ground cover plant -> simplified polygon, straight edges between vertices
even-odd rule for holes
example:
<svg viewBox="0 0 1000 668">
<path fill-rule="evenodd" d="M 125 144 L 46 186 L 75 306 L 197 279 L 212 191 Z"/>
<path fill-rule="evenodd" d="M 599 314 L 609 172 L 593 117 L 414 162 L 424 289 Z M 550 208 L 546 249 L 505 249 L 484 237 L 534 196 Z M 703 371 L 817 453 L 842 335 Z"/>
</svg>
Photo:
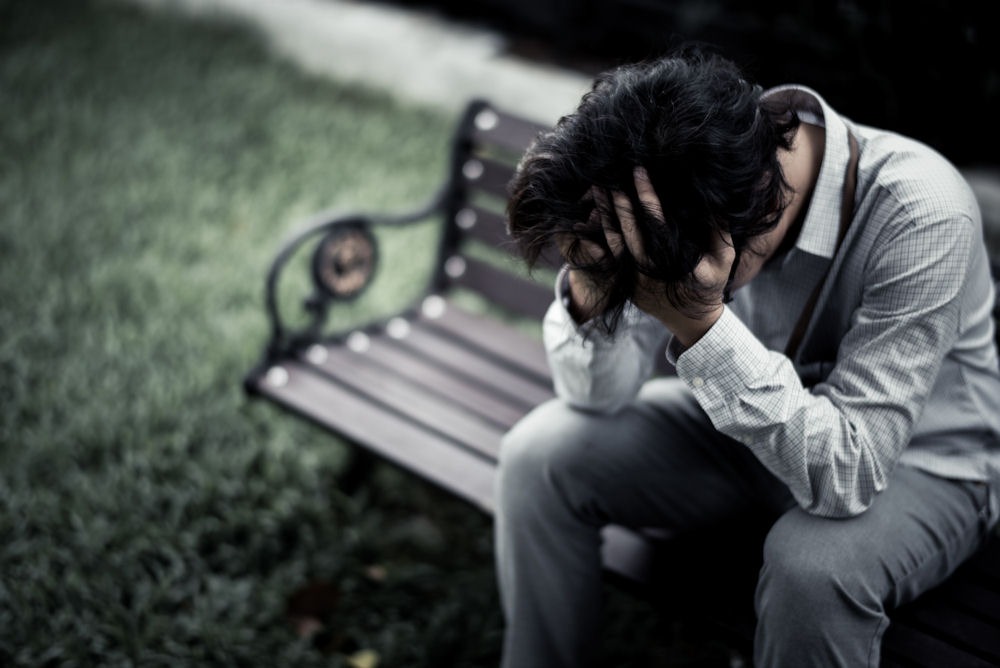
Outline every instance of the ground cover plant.
<svg viewBox="0 0 1000 668">
<path fill-rule="evenodd" d="M 277 244 L 314 210 L 375 204 L 390 211 L 420 203 L 444 175 L 449 115 L 400 104 L 388 93 L 316 79 L 273 56 L 251 30 L 235 25 L 197 23 L 120 3 L 95 0 L 0 1 L 0 666 L 492 666 L 498 659 L 501 623 L 493 576 L 491 522 L 476 511 L 386 466 L 355 496 L 342 495 L 334 483 L 348 449 L 333 438 L 267 404 L 246 401 L 239 384 L 267 337 L 261 297 L 263 275 Z M 617 612 L 609 630 L 608 665 L 694 665 L 661 642 L 668 632 L 640 604 L 611 593 Z M 397 246 L 434 242 L 430 235 Z"/>
</svg>

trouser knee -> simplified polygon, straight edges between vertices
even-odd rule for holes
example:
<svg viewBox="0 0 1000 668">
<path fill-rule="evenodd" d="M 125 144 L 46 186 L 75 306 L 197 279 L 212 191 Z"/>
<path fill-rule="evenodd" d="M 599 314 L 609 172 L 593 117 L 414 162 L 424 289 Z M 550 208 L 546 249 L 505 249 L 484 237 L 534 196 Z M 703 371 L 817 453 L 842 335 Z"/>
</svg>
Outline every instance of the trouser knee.
<svg viewBox="0 0 1000 668">
<path fill-rule="evenodd" d="M 593 462 L 587 462 L 583 456 L 589 423 L 602 418 L 575 410 L 559 401 L 551 401 L 537 408 L 512 428 L 503 438 L 500 451 L 497 489 L 498 493 L 498 511 L 510 515 L 523 513 L 523 506 L 536 507 L 541 503 L 550 503 L 555 495 L 565 498 L 568 491 L 581 484 Z"/>
<path fill-rule="evenodd" d="M 758 617 L 784 620 L 783 624 L 802 628 L 811 625 L 830 625 L 840 611 L 862 608 L 873 612 L 881 610 L 882 602 L 877 583 L 878 575 L 867 562 L 864 546 L 846 544 L 838 538 L 837 523 L 851 520 L 828 519 L 812 516 L 796 508 L 779 519 L 769 533 L 764 545 L 764 561 L 757 592 Z"/>
</svg>

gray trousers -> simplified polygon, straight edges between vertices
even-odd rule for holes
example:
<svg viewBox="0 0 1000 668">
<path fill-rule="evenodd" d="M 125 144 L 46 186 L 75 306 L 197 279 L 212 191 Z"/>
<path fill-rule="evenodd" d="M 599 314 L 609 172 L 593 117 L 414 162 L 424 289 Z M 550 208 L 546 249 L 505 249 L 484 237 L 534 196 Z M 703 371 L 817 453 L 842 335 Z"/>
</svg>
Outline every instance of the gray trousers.
<svg viewBox="0 0 1000 668">
<path fill-rule="evenodd" d="M 632 527 L 658 527 L 677 532 L 734 519 L 747 512 L 764 513 L 776 519 L 764 542 L 764 564 L 757 583 L 754 659 L 757 668 L 879 665 L 881 638 L 888 625 L 887 608 L 906 602 L 945 578 L 980 545 L 987 532 L 988 489 L 982 483 L 951 481 L 900 465 L 893 474 L 888 487 L 865 513 L 849 519 L 828 519 L 807 514 L 795 505 L 786 487 L 758 462 L 746 447 L 718 433 L 680 380 L 652 380 L 626 410 L 610 417 L 573 410 L 557 399 L 539 407 L 514 427 L 503 442 L 497 492 L 496 543 L 498 577 L 506 624 L 503 663 L 507 668 L 585 667 L 598 657 L 603 589 L 600 556 L 600 528 L 609 522 Z"/>
</svg>

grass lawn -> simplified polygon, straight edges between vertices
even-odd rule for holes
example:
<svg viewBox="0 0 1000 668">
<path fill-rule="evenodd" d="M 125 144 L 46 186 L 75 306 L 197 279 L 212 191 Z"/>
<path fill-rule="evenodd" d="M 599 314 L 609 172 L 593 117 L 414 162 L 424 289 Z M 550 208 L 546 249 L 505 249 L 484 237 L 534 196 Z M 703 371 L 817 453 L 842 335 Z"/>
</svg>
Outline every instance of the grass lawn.
<svg viewBox="0 0 1000 668">
<path fill-rule="evenodd" d="M 0 0 L 0 666 L 493 666 L 498 658 L 502 627 L 494 581 L 490 521 L 478 512 L 386 466 L 358 496 L 346 497 L 333 485 L 347 449 L 329 436 L 263 402 L 250 402 L 241 394 L 241 376 L 255 362 L 267 334 L 262 302 L 263 277 L 272 254 L 307 214 L 325 208 L 399 210 L 422 203 L 443 176 L 451 117 L 397 103 L 388 94 L 309 77 L 271 55 L 254 34 L 237 26 L 205 25 L 100 0 Z M 612 594 L 607 665 L 696 665 L 662 642 L 665 631 L 641 605 Z M 291 623 L 288 612 L 309 606 L 291 595 L 305 587 L 320 603 L 307 622 Z M 398 253 L 434 240 L 426 230 L 420 237 L 387 244 Z M 365 309 L 389 308 L 390 288 Z"/>
</svg>

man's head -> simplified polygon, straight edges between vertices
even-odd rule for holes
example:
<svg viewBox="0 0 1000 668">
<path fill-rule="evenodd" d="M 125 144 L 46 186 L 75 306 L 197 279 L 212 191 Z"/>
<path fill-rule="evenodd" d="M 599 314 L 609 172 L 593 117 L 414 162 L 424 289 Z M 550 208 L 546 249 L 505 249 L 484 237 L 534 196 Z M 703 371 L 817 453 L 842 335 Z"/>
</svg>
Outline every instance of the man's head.
<svg viewBox="0 0 1000 668">
<path fill-rule="evenodd" d="M 738 256 L 752 239 L 770 230 L 779 219 L 786 201 L 786 187 L 778 161 L 778 148 L 789 148 L 798 119 L 786 109 L 775 109 L 761 103 L 761 88 L 748 82 L 734 64 L 717 56 L 690 50 L 658 60 L 620 67 L 599 76 L 576 110 L 560 120 L 555 129 L 539 136 L 524 156 L 512 183 L 508 210 L 511 234 L 532 265 L 547 247 L 558 246 L 569 263 L 605 291 L 606 326 L 613 330 L 626 300 L 634 294 L 639 273 L 664 285 L 668 299 L 679 308 L 698 305 L 698 289 L 691 272 L 724 232 L 731 236 Z M 599 205 L 607 198 L 593 197 L 594 188 L 607 193 L 619 190 L 631 199 L 647 256 L 640 264 L 632 255 L 611 253 L 603 225 L 618 226 L 614 213 Z M 662 212 L 648 212 L 639 204 L 634 183 L 635 167 L 644 166 L 662 205 Z M 590 243 L 602 247 L 605 252 L 595 261 Z"/>
</svg>

